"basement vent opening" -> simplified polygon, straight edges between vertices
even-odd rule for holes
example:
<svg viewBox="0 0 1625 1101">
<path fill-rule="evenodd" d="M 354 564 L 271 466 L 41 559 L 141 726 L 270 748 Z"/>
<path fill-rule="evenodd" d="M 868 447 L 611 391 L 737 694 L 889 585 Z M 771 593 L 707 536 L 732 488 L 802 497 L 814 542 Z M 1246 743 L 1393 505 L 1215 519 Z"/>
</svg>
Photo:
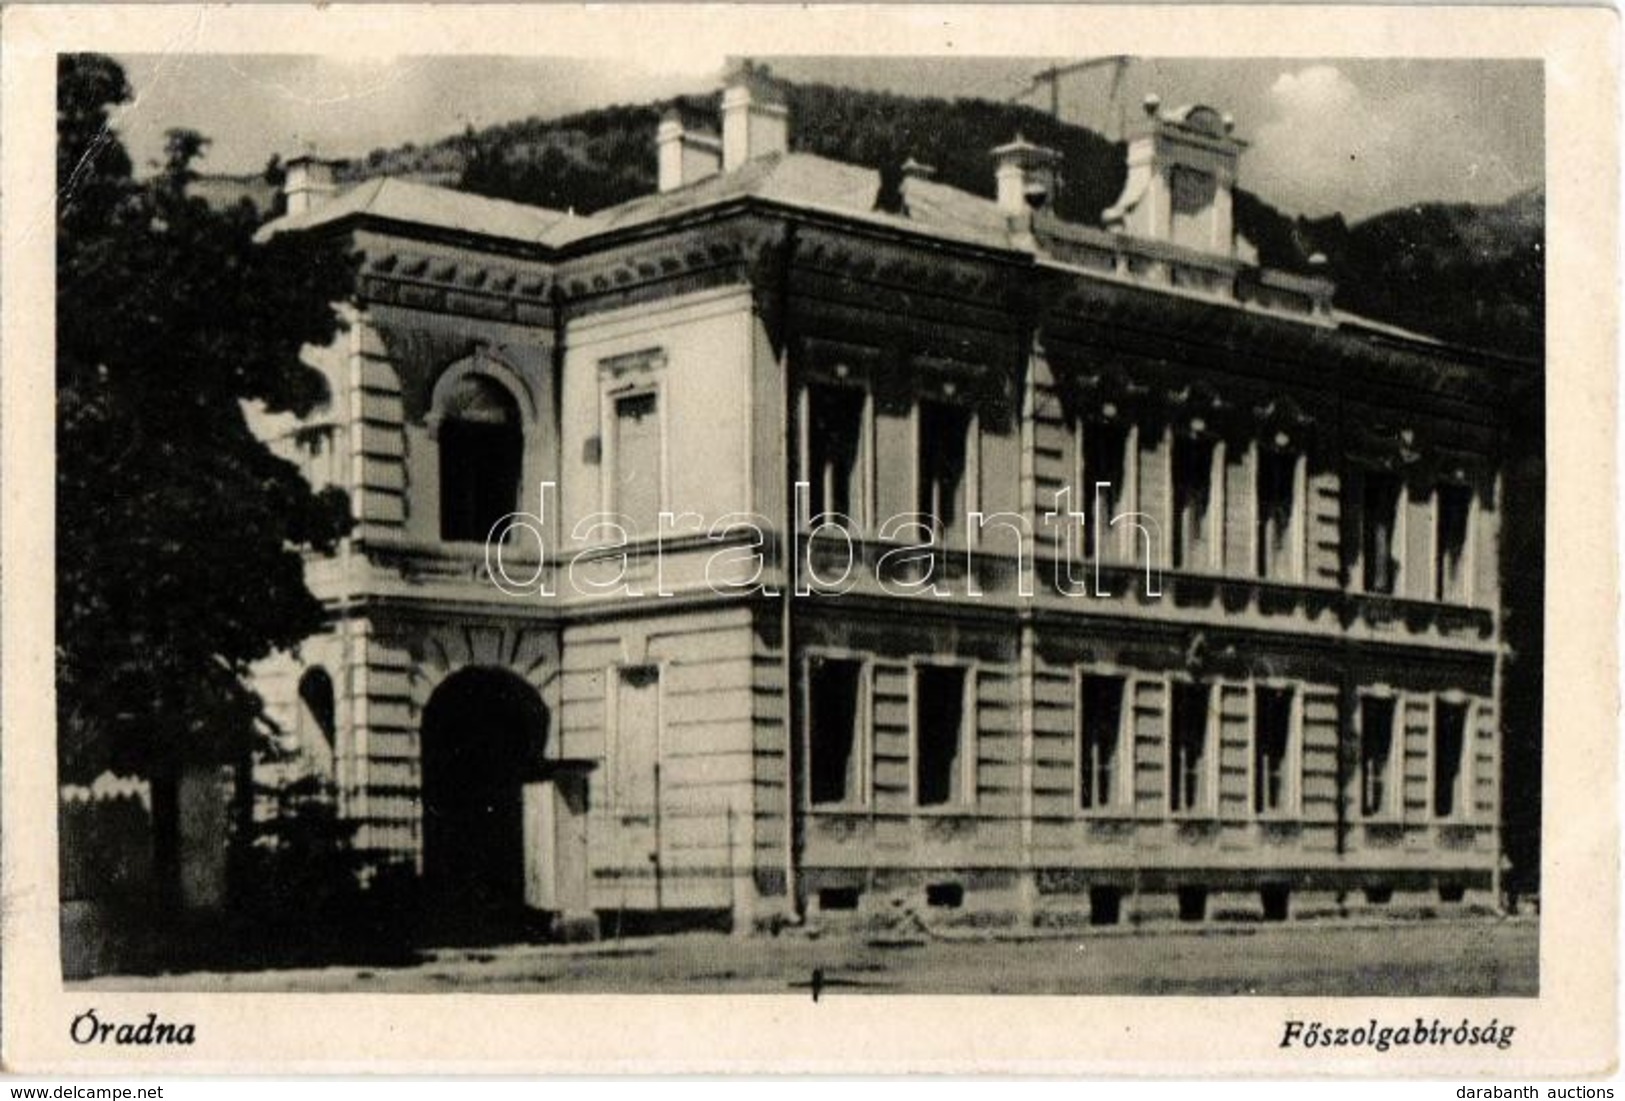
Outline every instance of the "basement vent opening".
<svg viewBox="0 0 1625 1101">
<path fill-rule="evenodd" d="M 964 896 L 964 890 L 961 884 L 955 883 L 929 884 L 926 889 L 926 899 L 928 907 L 956 909 L 962 907 Z"/>
<path fill-rule="evenodd" d="M 1366 888 L 1364 892 L 1366 900 L 1370 905 L 1387 905 L 1392 901 L 1393 889 L 1390 885 L 1379 885 Z"/>
<path fill-rule="evenodd" d="M 1459 883 L 1441 883 L 1438 890 L 1441 903 L 1461 903 L 1465 895 L 1465 885 Z"/>
<path fill-rule="evenodd" d="M 1089 895 L 1090 901 L 1090 924 L 1094 926 L 1108 926 L 1118 924 L 1120 920 L 1122 892 L 1119 888 L 1107 886 L 1090 887 Z"/>
<path fill-rule="evenodd" d="M 859 889 L 854 887 L 821 888 L 818 895 L 819 909 L 823 911 L 851 911 L 857 909 L 860 895 Z"/>
<path fill-rule="evenodd" d="M 1199 886 L 1184 886 L 1177 889 L 1179 921 L 1188 922 L 1199 922 L 1204 920 L 1206 915 L 1207 888 Z"/>
<path fill-rule="evenodd" d="M 1286 885 L 1273 884 L 1262 887 L 1261 896 L 1264 920 L 1268 922 L 1285 922 L 1289 915 L 1290 890 Z"/>
</svg>

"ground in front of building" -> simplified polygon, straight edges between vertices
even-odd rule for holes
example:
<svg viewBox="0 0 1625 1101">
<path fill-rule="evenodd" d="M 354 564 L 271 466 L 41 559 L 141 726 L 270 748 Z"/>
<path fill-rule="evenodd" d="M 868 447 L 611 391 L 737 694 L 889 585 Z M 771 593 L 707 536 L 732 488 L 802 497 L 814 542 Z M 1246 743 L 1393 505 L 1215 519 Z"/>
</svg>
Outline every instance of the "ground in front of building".
<svg viewBox="0 0 1625 1101">
<path fill-rule="evenodd" d="M 1325 924 L 1102 934 L 1028 940 L 871 938 L 855 933 L 812 938 L 798 931 L 750 940 L 706 932 L 575 946 L 531 945 L 427 951 L 407 966 L 103 977 L 76 987 L 109 990 L 368 992 L 796 993 L 810 996 L 815 982 L 822 997 L 870 994 L 1457 996 L 1535 996 L 1538 992 L 1539 925 L 1533 919 L 1480 919 L 1405 923 Z"/>
</svg>

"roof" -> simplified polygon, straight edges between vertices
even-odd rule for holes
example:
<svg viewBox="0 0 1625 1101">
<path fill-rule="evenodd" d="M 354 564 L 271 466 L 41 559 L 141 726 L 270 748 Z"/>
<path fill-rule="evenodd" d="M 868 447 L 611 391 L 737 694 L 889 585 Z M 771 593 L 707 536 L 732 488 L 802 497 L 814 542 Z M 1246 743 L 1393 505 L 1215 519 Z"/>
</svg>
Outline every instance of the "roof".
<svg viewBox="0 0 1625 1101">
<path fill-rule="evenodd" d="M 531 243 L 548 243 L 549 235 L 564 231 L 575 223 L 587 221 L 572 214 L 386 177 L 366 181 L 311 209 L 283 216 L 261 228 L 257 237 L 262 240 L 281 231 L 308 229 L 360 215 Z"/>
<path fill-rule="evenodd" d="M 1333 309 L 1333 317 L 1340 328 L 1359 328 L 1368 330 L 1374 333 L 1398 339 L 1443 347 L 1445 341 L 1398 326 L 1339 309 Z"/>
<path fill-rule="evenodd" d="M 281 217 L 260 229 L 260 240 L 283 231 L 304 230 L 362 215 L 556 248 L 749 197 L 806 210 L 826 213 L 991 248 L 1013 247 L 1006 217 L 992 201 L 923 179 L 906 179 L 902 186 L 909 214 L 891 214 L 874 209 L 881 181 L 878 171 L 801 152 L 758 157 L 730 173 L 718 174 L 679 189 L 639 197 L 587 217 L 391 178 L 378 178 L 360 184 L 307 211 Z"/>
<path fill-rule="evenodd" d="M 555 248 L 588 242 L 597 237 L 624 232 L 747 198 L 985 248 L 1033 253 L 1033 238 L 1013 231 L 1010 220 L 994 201 L 925 178 L 905 178 L 901 184 L 906 213 L 891 213 L 875 209 L 881 174 L 874 169 L 804 153 L 776 153 L 753 159 L 734 171 L 717 174 L 681 188 L 642 196 L 586 217 L 393 178 L 377 178 L 352 187 L 316 208 L 277 219 L 259 230 L 260 240 L 283 230 L 303 230 L 361 215 Z M 1338 310 L 1329 317 L 1333 325 L 1430 345 L 1439 342 L 1417 333 Z"/>
<path fill-rule="evenodd" d="M 753 159 L 732 172 L 715 175 L 678 189 L 639 197 L 580 220 L 558 237 L 574 242 L 603 233 L 628 229 L 746 197 L 917 232 L 925 230 L 937 236 L 986 247 L 1011 248 L 1012 242 L 1006 217 L 993 202 L 928 180 L 908 179 L 901 186 L 909 214 L 892 214 L 874 209 L 881 182 L 878 170 L 804 153 L 777 153 Z"/>
</svg>

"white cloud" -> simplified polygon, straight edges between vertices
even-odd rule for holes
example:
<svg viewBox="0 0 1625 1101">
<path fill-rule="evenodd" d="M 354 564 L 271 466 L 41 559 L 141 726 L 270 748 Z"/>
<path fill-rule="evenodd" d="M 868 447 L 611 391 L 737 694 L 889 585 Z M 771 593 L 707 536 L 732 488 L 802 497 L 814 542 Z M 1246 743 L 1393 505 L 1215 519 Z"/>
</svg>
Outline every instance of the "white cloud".
<svg viewBox="0 0 1625 1101">
<path fill-rule="evenodd" d="M 1258 190 L 1283 202 L 1298 196 L 1313 196 L 1312 206 L 1334 208 L 1344 205 L 1352 194 L 1388 191 L 1399 168 L 1395 146 L 1408 144 L 1396 130 L 1404 120 L 1382 119 L 1361 91 L 1343 72 L 1331 65 L 1314 65 L 1295 72 L 1281 73 L 1269 90 L 1270 117 L 1255 133 L 1247 166 Z"/>
<path fill-rule="evenodd" d="M 1494 156 L 1487 135 L 1464 119 L 1462 103 L 1435 82 L 1424 79 L 1399 86 L 1377 82 L 1362 86 L 1335 65 L 1316 64 L 1278 74 L 1266 96 L 1267 118 L 1253 135 L 1253 148 L 1244 162 L 1248 186 L 1286 209 L 1313 214 L 1342 210 L 1356 215 L 1418 201 L 1478 198 L 1476 181 Z"/>
<path fill-rule="evenodd" d="M 1270 94 L 1285 110 L 1298 113 L 1348 108 L 1358 103 L 1361 94 L 1355 86 L 1335 65 L 1311 65 L 1295 73 L 1282 73 L 1271 87 Z"/>
</svg>

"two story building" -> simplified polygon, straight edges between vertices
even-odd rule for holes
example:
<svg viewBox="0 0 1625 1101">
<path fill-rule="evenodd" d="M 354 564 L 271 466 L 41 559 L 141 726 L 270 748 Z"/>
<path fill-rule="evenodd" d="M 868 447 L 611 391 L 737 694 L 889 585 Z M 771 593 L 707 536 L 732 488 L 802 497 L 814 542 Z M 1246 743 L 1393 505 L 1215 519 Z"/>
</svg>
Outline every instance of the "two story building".
<svg viewBox="0 0 1625 1101">
<path fill-rule="evenodd" d="M 1535 376 L 1533 365 L 1456 347 L 1339 312 L 1326 278 L 1263 269 L 1231 219 L 1240 141 L 1218 111 L 1146 105 L 1122 196 L 1093 228 L 1051 215 L 1059 157 L 1018 137 L 990 153 L 994 200 L 946 187 L 912 161 L 896 175 L 791 151 L 787 108 L 761 73 L 743 72 L 723 92 L 717 132 L 672 115 L 658 131 L 659 192 L 585 217 L 382 178 L 337 191 L 329 167 L 307 157 L 288 164 L 287 212 L 263 232 L 334 234 L 361 258 L 345 334 L 310 358 L 327 375 L 332 401 L 314 417 L 265 430 L 319 484 L 346 488 L 359 522 L 337 557 L 310 561 L 310 583 L 332 611 L 329 631 L 263 667 L 257 683 L 306 768 L 324 773 L 374 867 L 403 869 L 448 914 L 723 919 L 737 929 L 913 908 L 928 919 L 1049 924 L 1302 915 L 1399 904 L 1454 905 L 1491 889 L 1498 862 L 1501 469 L 1507 407 Z"/>
</svg>

